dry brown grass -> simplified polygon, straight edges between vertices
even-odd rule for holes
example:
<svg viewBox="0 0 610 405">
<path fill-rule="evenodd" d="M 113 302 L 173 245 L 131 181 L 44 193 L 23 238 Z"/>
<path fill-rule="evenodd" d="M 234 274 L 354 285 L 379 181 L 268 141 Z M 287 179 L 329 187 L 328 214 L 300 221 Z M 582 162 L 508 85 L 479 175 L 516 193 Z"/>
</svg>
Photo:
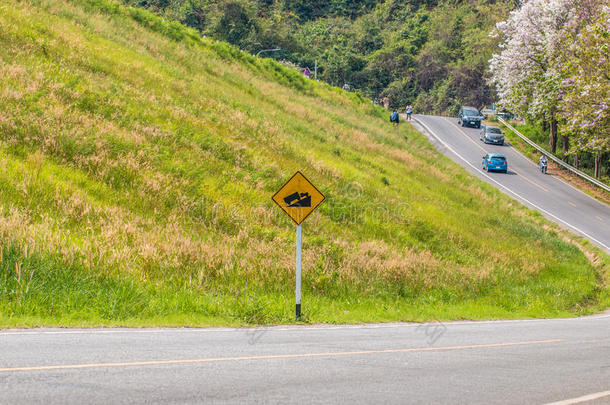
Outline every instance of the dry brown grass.
<svg viewBox="0 0 610 405">
<path fill-rule="evenodd" d="M 102 15 L 91 16 L 70 4 L 46 2 L 50 10 L 69 8 L 88 23 L 77 28 L 55 16 L 46 45 L 64 64 L 37 63 L 44 58 L 39 44 L 30 44 L 26 53 L 17 47 L 0 51 L 0 69 L 0 171 L 0 182 L 12 200 L 0 201 L 0 245 L 51 256 L 67 264 L 76 264 L 93 273 L 127 275 L 154 283 L 189 280 L 205 290 L 247 279 L 250 286 L 273 290 L 280 283 L 290 284 L 294 276 L 294 228 L 269 201 L 273 188 L 299 168 L 333 197 L 356 197 L 366 204 L 364 215 L 341 201 L 327 211 L 320 209 L 307 220 L 303 266 L 306 275 L 370 292 L 381 284 L 386 292 L 405 285 L 425 291 L 437 287 L 459 288 L 509 271 L 524 280 L 545 268 L 540 258 L 553 256 L 546 247 L 525 237 L 525 248 L 493 250 L 475 236 L 485 217 L 462 218 L 464 205 L 483 206 L 500 198 L 472 182 L 453 189 L 455 166 L 430 163 L 432 152 L 418 148 L 405 124 L 396 129 L 341 93 L 318 86 L 305 92 L 275 83 L 258 70 L 221 59 L 206 47 L 192 48 L 151 33 L 137 25 L 128 29 Z M 499 214 L 511 222 L 525 211 L 505 202 Z M 0 45 L 12 34 L 27 42 L 16 28 L 0 32 Z M 22 6 L 13 17 L 27 26 L 29 17 Z M 413 222 L 422 224 L 421 235 L 414 231 Z M 459 196 L 459 201 L 447 201 L 446 194 Z M 388 176 L 389 187 L 381 181 Z M 345 185 L 358 184 L 357 190 Z"/>
</svg>

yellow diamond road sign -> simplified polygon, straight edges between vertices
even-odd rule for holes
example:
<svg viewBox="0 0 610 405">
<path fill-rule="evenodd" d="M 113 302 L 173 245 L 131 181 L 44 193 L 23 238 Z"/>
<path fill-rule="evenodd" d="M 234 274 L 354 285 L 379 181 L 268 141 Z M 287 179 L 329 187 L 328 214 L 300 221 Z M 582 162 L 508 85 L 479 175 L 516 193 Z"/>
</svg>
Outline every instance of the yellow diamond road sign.
<svg viewBox="0 0 610 405">
<path fill-rule="evenodd" d="M 300 225 L 308 216 L 312 212 L 324 201 L 325 196 L 298 170 L 280 189 L 272 198 L 275 203 L 290 216 L 297 225 Z"/>
</svg>

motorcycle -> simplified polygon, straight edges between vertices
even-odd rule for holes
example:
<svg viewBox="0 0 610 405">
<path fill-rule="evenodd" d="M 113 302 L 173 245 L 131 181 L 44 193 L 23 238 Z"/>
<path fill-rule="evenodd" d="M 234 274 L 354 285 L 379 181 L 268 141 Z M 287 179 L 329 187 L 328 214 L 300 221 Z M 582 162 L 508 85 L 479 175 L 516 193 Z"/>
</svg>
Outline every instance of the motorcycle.
<svg viewBox="0 0 610 405">
<path fill-rule="evenodd" d="M 540 164 L 540 169 L 543 174 L 546 174 L 547 172 L 547 166 L 548 162 L 546 161 L 542 161 Z"/>
</svg>

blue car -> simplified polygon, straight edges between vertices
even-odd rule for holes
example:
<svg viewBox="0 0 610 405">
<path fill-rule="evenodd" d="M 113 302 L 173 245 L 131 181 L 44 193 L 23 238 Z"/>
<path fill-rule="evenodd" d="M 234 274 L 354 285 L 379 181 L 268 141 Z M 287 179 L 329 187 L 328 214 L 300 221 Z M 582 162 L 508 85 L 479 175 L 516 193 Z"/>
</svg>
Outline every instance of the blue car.
<svg viewBox="0 0 610 405">
<path fill-rule="evenodd" d="M 483 170 L 492 171 L 499 171 L 507 173 L 507 161 L 504 155 L 495 153 L 490 153 L 492 154 L 487 154 L 483 156 L 482 165 Z"/>
</svg>

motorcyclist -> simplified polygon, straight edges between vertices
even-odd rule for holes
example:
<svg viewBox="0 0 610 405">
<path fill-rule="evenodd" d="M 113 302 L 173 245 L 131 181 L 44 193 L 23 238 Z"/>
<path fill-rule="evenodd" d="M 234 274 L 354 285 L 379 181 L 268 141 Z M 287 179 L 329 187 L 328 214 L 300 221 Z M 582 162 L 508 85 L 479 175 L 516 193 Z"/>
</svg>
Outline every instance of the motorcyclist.
<svg viewBox="0 0 610 405">
<path fill-rule="evenodd" d="M 541 171 L 545 172 L 548 164 L 548 162 L 546 157 L 543 153 L 540 157 L 540 165 Z"/>
</svg>

